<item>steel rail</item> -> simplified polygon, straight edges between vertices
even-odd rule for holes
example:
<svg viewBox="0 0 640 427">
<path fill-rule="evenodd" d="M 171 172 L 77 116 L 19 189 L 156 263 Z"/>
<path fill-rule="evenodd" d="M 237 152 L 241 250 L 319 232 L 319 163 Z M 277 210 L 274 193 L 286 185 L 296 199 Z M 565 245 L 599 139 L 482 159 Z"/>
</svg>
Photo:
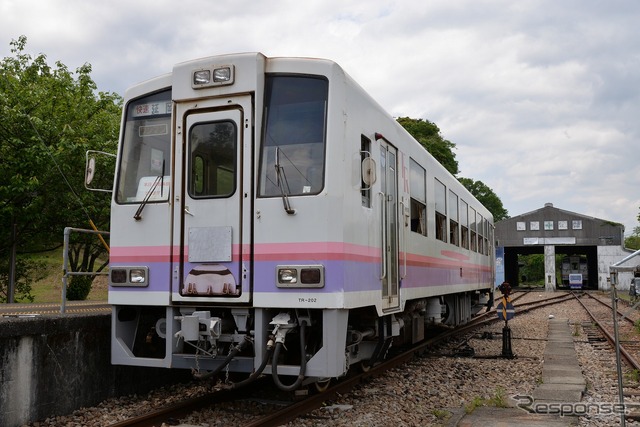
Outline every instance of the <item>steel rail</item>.
<svg viewBox="0 0 640 427">
<path fill-rule="evenodd" d="M 564 293 L 563 294 L 555 296 L 542 300 L 523 303 L 518 304 L 514 304 L 514 308 L 516 308 L 519 313 L 525 313 L 529 311 L 549 305 L 563 302 L 573 298 L 572 294 Z M 466 325 L 473 327 L 484 323 L 488 317 L 492 322 L 495 318 L 497 312 L 495 308 L 490 310 L 473 318 Z"/>
<path fill-rule="evenodd" d="M 158 427 L 169 420 L 180 418 L 200 409 L 210 406 L 216 403 L 221 403 L 242 398 L 246 394 L 246 390 L 240 389 L 223 389 L 196 397 L 184 400 L 157 410 L 114 423 L 109 425 L 109 427 Z M 257 382 L 265 381 L 266 377 L 257 380 Z"/>
<path fill-rule="evenodd" d="M 612 307 L 606 302 L 599 299 L 588 293 L 586 295 L 591 299 L 596 301 L 603 305 L 611 310 L 612 310 Z M 635 324 L 635 322 L 629 318 L 623 313 L 618 309 L 617 310 L 617 314 L 625 320 L 631 323 L 631 324 Z"/>
<path fill-rule="evenodd" d="M 589 315 L 594 323 L 596 324 L 610 344 L 615 348 L 616 345 L 614 337 L 607 331 L 605 327 L 586 306 L 580 299 L 577 294 L 574 294 L 575 299 L 578 301 Z M 626 350 L 622 344 L 618 344 L 620 352 L 632 368 L 636 370 L 640 370 L 640 365 L 636 359 Z"/>
</svg>

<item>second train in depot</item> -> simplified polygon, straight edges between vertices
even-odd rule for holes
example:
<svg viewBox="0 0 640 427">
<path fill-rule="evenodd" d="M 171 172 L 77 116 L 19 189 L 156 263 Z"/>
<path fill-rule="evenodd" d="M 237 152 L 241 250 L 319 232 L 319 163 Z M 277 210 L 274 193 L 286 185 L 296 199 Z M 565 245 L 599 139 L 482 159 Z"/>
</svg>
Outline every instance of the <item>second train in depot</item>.
<svg viewBox="0 0 640 427">
<path fill-rule="evenodd" d="M 258 52 L 210 57 L 175 65 L 173 72 L 134 86 L 126 92 L 112 204 L 109 302 L 112 306 L 112 360 L 114 364 L 192 369 L 203 378 L 220 372 L 245 373 L 246 382 L 262 374 L 270 374 L 281 389 L 292 390 L 307 384 L 325 385 L 329 379 L 344 376 L 353 364 L 367 368 L 384 357 L 391 345 L 421 341 L 430 324 L 463 324 L 492 300 L 494 276 L 492 215 L 339 66 L 330 60 L 295 58 L 268 58 Z"/>
</svg>

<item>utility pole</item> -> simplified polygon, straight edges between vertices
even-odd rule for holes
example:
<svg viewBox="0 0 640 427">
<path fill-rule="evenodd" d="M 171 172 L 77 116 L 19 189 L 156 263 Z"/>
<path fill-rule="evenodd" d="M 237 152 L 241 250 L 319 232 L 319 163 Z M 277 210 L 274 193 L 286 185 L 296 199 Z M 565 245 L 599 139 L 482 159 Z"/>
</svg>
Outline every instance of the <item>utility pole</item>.
<svg viewBox="0 0 640 427">
<path fill-rule="evenodd" d="M 618 383 L 619 402 L 623 409 L 621 415 L 621 423 L 620 425 L 624 427 L 626 424 L 625 416 L 626 410 L 624 403 L 623 383 L 619 337 L 617 317 L 618 316 L 617 309 L 617 295 L 616 291 L 617 277 L 617 271 L 610 271 L 610 279 L 612 303 L 615 348 L 616 354 L 616 359 Z"/>
</svg>

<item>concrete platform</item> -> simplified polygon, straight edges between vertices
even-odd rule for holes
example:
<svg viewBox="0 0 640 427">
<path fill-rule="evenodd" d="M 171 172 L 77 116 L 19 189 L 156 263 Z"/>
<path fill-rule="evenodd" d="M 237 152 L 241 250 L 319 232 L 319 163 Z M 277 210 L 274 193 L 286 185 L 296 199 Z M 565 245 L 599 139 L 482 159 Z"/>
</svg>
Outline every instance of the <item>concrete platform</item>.
<svg viewBox="0 0 640 427">
<path fill-rule="evenodd" d="M 551 427 L 578 426 L 578 419 L 575 417 L 563 417 L 556 415 L 534 414 L 530 414 L 518 408 L 501 408 L 481 407 L 474 410 L 471 414 L 465 415 L 463 419 L 457 422 L 456 427 L 506 427 L 510 426 L 525 427 Z"/>
<path fill-rule="evenodd" d="M 491 427 L 506 426 L 529 427 L 554 426 L 574 426 L 579 424 L 579 418 L 571 415 L 575 403 L 579 403 L 586 388 L 586 382 L 578 362 L 571 331 L 567 319 L 550 319 L 548 338 L 543 358 L 542 382 L 534 391 L 530 397 L 523 396 L 523 402 L 529 403 L 525 399 L 532 399 L 527 406 L 529 412 L 519 408 L 505 408 L 483 407 L 476 408 L 471 414 L 458 413 L 453 416 L 448 425 L 460 427 Z"/>
<path fill-rule="evenodd" d="M 549 331 L 547 343 L 545 350 L 542 377 L 542 382 L 536 389 L 533 394 L 536 403 L 576 403 L 581 401 L 583 393 L 586 389 L 586 383 L 578 362 L 573 339 L 567 319 L 549 319 Z"/>
</svg>

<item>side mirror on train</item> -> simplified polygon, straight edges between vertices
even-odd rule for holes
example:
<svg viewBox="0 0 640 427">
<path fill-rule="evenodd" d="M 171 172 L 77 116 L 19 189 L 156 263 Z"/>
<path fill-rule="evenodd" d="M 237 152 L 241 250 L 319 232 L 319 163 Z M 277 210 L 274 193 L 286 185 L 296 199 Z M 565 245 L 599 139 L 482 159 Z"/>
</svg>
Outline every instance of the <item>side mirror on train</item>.
<svg viewBox="0 0 640 427">
<path fill-rule="evenodd" d="M 85 188 L 92 191 L 107 192 L 112 192 L 113 183 L 114 179 L 115 163 L 116 156 L 114 154 L 93 150 L 89 150 L 86 154 L 85 181 Z"/>
<path fill-rule="evenodd" d="M 370 188 L 376 181 L 376 162 L 371 157 L 367 157 L 362 160 L 361 170 L 362 176 L 362 180 L 365 185 Z"/>
</svg>

